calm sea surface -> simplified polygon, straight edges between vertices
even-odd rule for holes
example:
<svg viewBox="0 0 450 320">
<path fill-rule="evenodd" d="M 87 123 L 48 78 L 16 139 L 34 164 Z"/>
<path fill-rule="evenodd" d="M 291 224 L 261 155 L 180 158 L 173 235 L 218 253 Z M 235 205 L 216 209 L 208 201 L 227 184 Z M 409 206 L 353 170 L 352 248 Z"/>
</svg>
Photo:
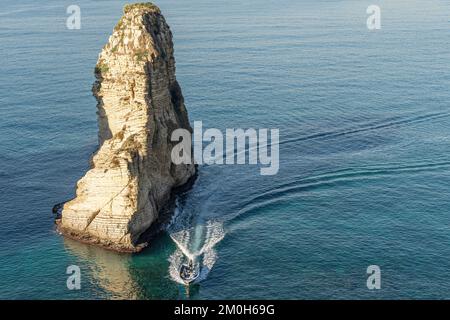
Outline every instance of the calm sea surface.
<svg viewBox="0 0 450 320">
<path fill-rule="evenodd" d="M 180 198 L 173 226 L 140 255 L 118 254 L 64 239 L 54 232 L 52 205 L 73 197 L 75 182 L 86 172 L 90 155 L 97 147 L 96 107 L 91 92 L 95 62 L 122 11 L 123 1 L 3 1 L 0 12 L 0 299 L 93 299 L 116 298 L 164 299 L 273 298 L 321 299 L 358 298 L 450 298 L 450 1 L 430 0 L 376 1 L 381 7 L 382 29 L 371 33 L 366 26 L 366 9 L 373 1 L 351 0 L 250 0 L 246 1 L 166 0 L 157 2 L 173 31 L 178 79 L 182 87 L 191 120 L 202 120 L 205 128 L 280 128 L 280 172 L 274 176 L 260 176 L 258 165 L 202 166 L 195 187 Z M 211 271 L 188 294 L 172 275 L 181 249 L 200 255 Z M 379 264 L 382 272 L 382 290 L 372 292 L 366 288 L 366 267 Z M 66 286 L 66 267 L 77 264 L 82 271 L 81 290 L 69 291 Z M 66 29 L 66 8 L 73 3 L 81 7 L 81 30 Z"/>
</svg>

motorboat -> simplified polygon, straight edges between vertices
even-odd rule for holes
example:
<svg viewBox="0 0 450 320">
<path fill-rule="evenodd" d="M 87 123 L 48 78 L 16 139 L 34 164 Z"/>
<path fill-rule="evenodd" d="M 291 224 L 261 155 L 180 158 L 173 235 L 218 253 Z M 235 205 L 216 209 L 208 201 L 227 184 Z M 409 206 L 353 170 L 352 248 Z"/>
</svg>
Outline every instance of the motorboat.
<svg viewBox="0 0 450 320">
<path fill-rule="evenodd" d="M 196 262 L 191 259 L 190 258 L 188 263 L 183 263 L 180 268 L 179 273 L 180 277 L 184 282 L 187 285 L 191 284 L 191 283 L 197 279 L 200 273 L 200 263 Z"/>
</svg>

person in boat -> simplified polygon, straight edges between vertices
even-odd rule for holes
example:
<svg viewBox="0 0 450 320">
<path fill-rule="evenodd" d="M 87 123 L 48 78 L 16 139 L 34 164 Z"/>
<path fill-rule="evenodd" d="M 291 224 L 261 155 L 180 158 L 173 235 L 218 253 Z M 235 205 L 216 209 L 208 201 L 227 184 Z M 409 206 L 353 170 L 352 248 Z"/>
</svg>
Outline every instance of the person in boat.
<svg viewBox="0 0 450 320">
<path fill-rule="evenodd" d="M 181 269 L 180 275 L 184 280 L 188 280 L 189 279 L 194 280 L 198 275 L 196 272 L 195 266 L 194 265 L 194 261 L 191 259 L 189 259 L 188 263 L 182 266 Z"/>
<path fill-rule="evenodd" d="M 188 274 L 186 269 L 182 269 L 182 273 L 181 274 L 182 278 L 184 278 L 184 279 L 188 277 Z"/>
<path fill-rule="evenodd" d="M 189 277 L 192 272 L 192 264 L 190 259 L 187 266 L 188 267 L 182 268 L 182 271 L 181 276 L 184 278 L 189 278 Z"/>
</svg>

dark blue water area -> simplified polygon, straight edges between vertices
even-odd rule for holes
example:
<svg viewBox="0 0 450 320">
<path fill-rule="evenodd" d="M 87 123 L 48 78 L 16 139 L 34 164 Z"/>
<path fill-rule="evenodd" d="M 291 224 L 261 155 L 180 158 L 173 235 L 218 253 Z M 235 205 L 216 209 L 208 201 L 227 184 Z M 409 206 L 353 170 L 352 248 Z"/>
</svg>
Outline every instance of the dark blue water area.
<svg viewBox="0 0 450 320">
<path fill-rule="evenodd" d="M 100 51 L 122 13 L 123 1 L 47 1 L 43 3 L 5 0 L 0 11 L 0 114 L 0 298 L 13 299 L 105 299 L 116 298 L 143 299 L 209 299 L 252 298 L 323 299 L 449 298 L 450 210 L 450 107 L 450 50 L 449 31 L 450 3 L 438 0 L 422 1 L 410 0 L 380 1 L 382 30 L 368 31 L 366 9 L 373 2 L 354 0 L 330 1 L 313 0 L 249 1 L 166 0 L 157 2 L 173 32 L 178 75 L 191 121 L 203 121 L 203 128 L 275 128 L 280 130 L 280 164 L 277 176 L 261 176 L 257 165 L 205 165 L 199 167 L 199 177 L 191 191 L 183 196 L 181 214 L 190 217 L 189 228 L 193 247 L 212 244 L 214 265 L 206 278 L 188 292 L 171 277 L 172 255 L 179 249 L 170 232 L 163 233 L 140 255 L 119 254 L 61 238 L 54 230 L 51 206 L 74 197 L 75 183 L 87 171 L 90 156 L 97 148 L 96 104 L 91 92 L 93 70 Z M 366 267 L 379 264 L 382 274 L 382 289 L 373 291 L 366 288 Z M 81 30 L 66 29 L 66 8 L 73 3 L 81 7 Z M 80 265 L 82 290 L 68 291 L 66 269 L 71 264 Z M 217 234 L 207 232 L 211 220 L 222 224 Z"/>
</svg>

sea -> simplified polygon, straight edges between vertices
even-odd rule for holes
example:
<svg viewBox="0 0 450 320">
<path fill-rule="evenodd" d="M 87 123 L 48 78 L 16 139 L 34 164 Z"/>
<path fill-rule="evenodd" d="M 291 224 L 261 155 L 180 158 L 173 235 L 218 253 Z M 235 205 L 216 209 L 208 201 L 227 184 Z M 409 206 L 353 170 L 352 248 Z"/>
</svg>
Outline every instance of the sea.
<svg viewBox="0 0 450 320">
<path fill-rule="evenodd" d="M 140 254 L 121 254 L 66 239 L 55 231 L 52 205 L 73 198 L 76 183 L 89 168 L 89 159 L 98 147 L 95 99 L 91 91 L 97 57 L 121 15 L 125 1 L 50 0 L 41 2 L 2 0 L 0 14 L 0 299 L 450 299 L 450 36 L 450 2 L 445 0 L 226 0 L 156 0 L 173 32 L 177 73 L 191 121 L 202 121 L 204 128 L 258 128 L 279 129 L 279 172 L 275 175 L 260 175 L 260 165 L 200 165 L 198 179 L 191 189 L 178 196 L 170 225 Z M 201 276 L 188 290 L 176 275 L 181 261 L 187 256 L 196 258 L 202 266 Z M 75 5 L 80 8 L 80 29 L 67 28 L 68 7 Z M 370 30 L 367 25 L 371 4 L 380 8 L 380 29 Z M 379 267 L 379 289 L 368 286 L 370 265 Z M 71 266 L 79 267 L 80 288 L 71 286 Z"/>
</svg>

